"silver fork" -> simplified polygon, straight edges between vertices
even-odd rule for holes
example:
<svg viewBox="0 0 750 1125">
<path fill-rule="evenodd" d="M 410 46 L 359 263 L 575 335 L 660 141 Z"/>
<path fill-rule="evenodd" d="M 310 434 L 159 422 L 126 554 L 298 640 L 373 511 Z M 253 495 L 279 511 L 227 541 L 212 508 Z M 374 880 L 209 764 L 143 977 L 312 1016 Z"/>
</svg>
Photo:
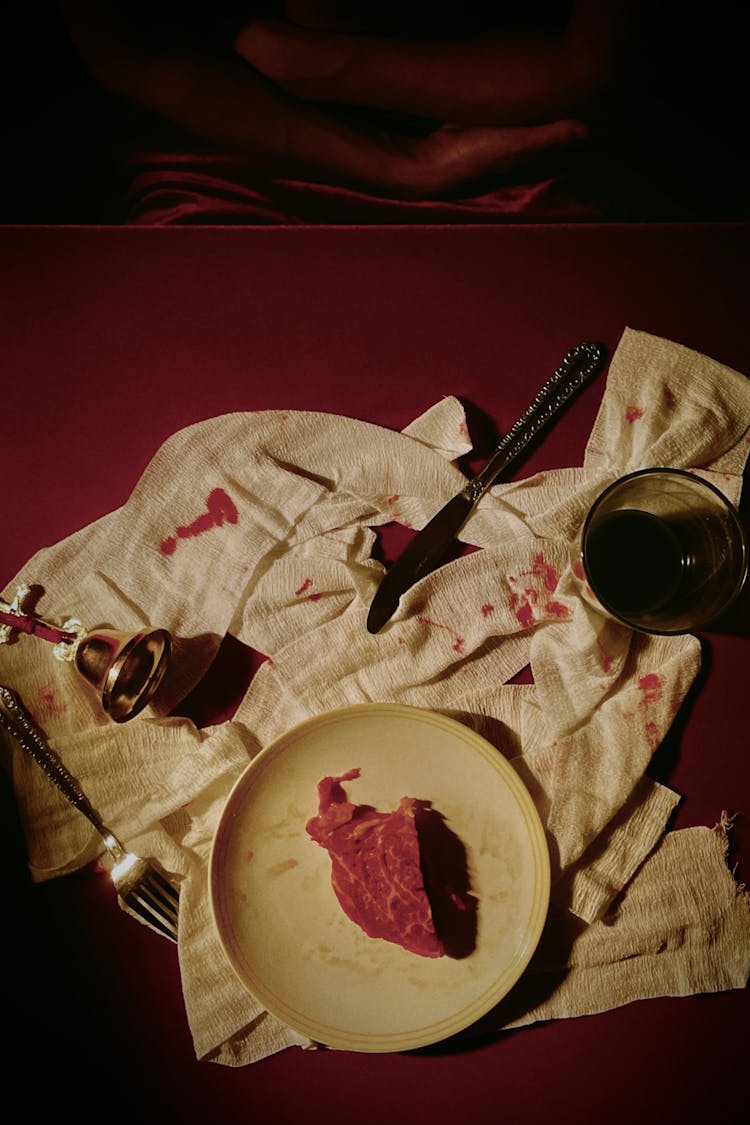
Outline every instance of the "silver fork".
<svg viewBox="0 0 750 1125">
<path fill-rule="evenodd" d="M 7 687 L 0 684 L 0 725 L 8 731 L 24 751 L 35 761 L 71 804 L 87 818 L 102 838 L 105 847 L 114 861 L 111 877 L 119 897 L 138 917 L 152 928 L 173 941 L 177 940 L 178 892 L 150 863 L 127 850 L 102 820 L 78 785 L 48 744 L 23 706 L 17 694 Z"/>
</svg>

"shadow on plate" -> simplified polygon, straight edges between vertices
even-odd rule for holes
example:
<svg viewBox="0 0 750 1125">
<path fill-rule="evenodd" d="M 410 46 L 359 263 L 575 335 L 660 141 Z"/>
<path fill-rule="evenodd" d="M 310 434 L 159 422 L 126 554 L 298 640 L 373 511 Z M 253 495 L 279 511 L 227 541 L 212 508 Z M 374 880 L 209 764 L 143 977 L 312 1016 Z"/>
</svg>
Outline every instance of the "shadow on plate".
<svg viewBox="0 0 750 1125">
<path fill-rule="evenodd" d="M 430 806 L 428 802 L 421 802 L 416 810 L 415 821 L 419 844 L 423 876 L 437 935 L 449 957 L 459 959 L 469 956 L 476 948 L 477 926 L 477 899 L 472 893 L 465 846 L 461 840 L 448 826 L 442 814 Z"/>
</svg>

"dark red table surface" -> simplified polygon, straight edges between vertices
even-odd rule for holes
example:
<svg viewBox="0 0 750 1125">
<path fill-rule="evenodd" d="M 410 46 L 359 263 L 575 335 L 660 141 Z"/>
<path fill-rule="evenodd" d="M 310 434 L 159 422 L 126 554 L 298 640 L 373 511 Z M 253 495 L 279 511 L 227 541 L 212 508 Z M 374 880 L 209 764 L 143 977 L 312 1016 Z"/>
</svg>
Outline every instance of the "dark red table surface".
<svg viewBox="0 0 750 1125">
<path fill-rule="evenodd" d="M 663 335 L 750 374 L 747 290 L 750 226 L 678 225 L 386 229 L 0 229 L 0 310 L 2 394 L 0 582 L 6 587 L 29 556 L 123 503 L 158 446 L 179 427 L 226 412 L 274 408 L 331 411 L 400 429 L 442 396 L 454 393 L 466 402 L 480 457 L 513 422 L 570 346 L 584 339 L 601 340 L 612 353 L 626 325 Z M 20 1095 L 24 1118 L 71 1103 L 89 1116 L 157 1122 L 442 1122 L 666 1122 L 697 1119 L 744 1120 L 748 992 L 642 1001 L 602 1015 L 551 1023 L 482 1041 L 400 1055 L 289 1051 L 238 1071 L 195 1060 L 183 1009 L 176 949 L 125 918 L 115 906 L 107 879 L 91 870 L 37 887 L 29 883 L 11 789 L 3 778 L 0 841 L 3 872 L 3 1102 Z M 740 813 L 734 831 L 740 879 L 750 872 L 750 777 L 745 719 L 748 663 L 747 615 L 739 611 L 725 627 L 702 635 L 706 659 L 699 682 L 654 762 L 654 774 L 684 795 L 674 826 L 713 825 L 724 809 Z M 524 464 L 518 475 L 579 462 L 605 386 L 600 376 Z M 254 658 L 230 643 L 216 691 L 234 690 Z"/>
</svg>

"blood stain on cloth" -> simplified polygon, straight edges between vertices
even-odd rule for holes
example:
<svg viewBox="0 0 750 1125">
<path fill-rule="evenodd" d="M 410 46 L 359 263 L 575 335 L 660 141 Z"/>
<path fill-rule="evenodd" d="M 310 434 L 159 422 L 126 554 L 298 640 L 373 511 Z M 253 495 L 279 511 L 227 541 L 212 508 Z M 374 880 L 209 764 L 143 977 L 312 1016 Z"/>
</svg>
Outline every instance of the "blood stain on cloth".
<svg viewBox="0 0 750 1125">
<path fill-rule="evenodd" d="M 662 699 L 663 689 L 663 680 L 657 673 L 648 673 L 639 679 L 638 683 L 638 687 L 642 695 L 641 706 L 646 706 L 650 703 L 657 702 Z"/>
<path fill-rule="evenodd" d="M 585 572 L 583 566 L 579 561 L 572 564 L 572 571 L 577 580 L 585 584 L 586 591 L 588 595 L 593 597 L 593 592 L 590 586 L 587 582 Z"/>
<path fill-rule="evenodd" d="M 552 565 L 547 563 L 544 558 L 543 554 L 534 555 L 532 574 L 542 577 L 545 588 L 548 592 L 552 592 L 556 589 L 559 582 L 559 571 Z"/>
<path fill-rule="evenodd" d="M 494 605 L 490 603 L 486 603 L 482 605 L 481 610 L 483 617 L 487 617 L 494 612 Z"/>
<path fill-rule="evenodd" d="M 522 626 L 527 629 L 537 621 L 534 608 L 540 603 L 540 592 L 553 593 L 558 586 L 560 575 L 556 567 L 546 562 L 543 553 L 536 553 L 532 559 L 531 569 L 520 572 L 519 577 L 529 577 L 541 579 L 543 592 L 533 586 L 512 591 L 508 604 L 511 611 Z M 560 620 L 566 620 L 570 614 L 568 607 L 553 598 L 543 603 L 545 613 Z M 513 586 L 519 579 L 514 575 L 508 575 L 508 582 Z"/>
<path fill-rule="evenodd" d="M 404 516 L 402 512 L 398 507 L 398 502 L 401 498 L 401 494 L 396 493 L 386 498 L 386 503 L 391 508 L 390 517 L 390 521 L 399 524 L 405 528 L 411 529 L 412 525 Z"/>
<path fill-rule="evenodd" d="M 548 564 L 545 559 L 543 553 L 537 553 L 533 556 L 531 569 L 526 571 L 520 572 L 520 577 L 537 577 L 542 579 L 545 589 L 551 593 L 556 589 L 559 581 L 559 572 L 552 564 Z M 514 577 L 510 576 L 511 581 L 515 581 Z"/>
<path fill-rule="evenodd" d="M 649 747 L 652 751 L 657 749 L 661 740 L 658 728 L 656 723 L 651 721 L 646 724 L 645 728 L 646 740 Z"/>
<path fill-rule="evenodd" d="M 536 601 L 537 592 L 533 590 L 527 590 L 522 594 L 516 591 L 512 593 L 509 603 L 509 607 L 523 628 L 528 628 L 535 623 L 535 619 L 532 601 Z"/>
<path fill-rule="evenodd" d="M 206 501 L 206 511 L 202 513 L 188 525 L 177 527 L 175 534 L 164 539 L 160 545 L 161 552 L 166 555 L 172 555 L 177 548 L 178 540 L 193 538 L 213 528 L 221 528 L 225 523 L 232 524 L 238 524 L 238 511 L 231 497 L 221 488 L 216 488 L 211 491 Z"/>
<path fill-rule="evenodd" d="M 628 423 L 631 424 L 643 417 L 644 413 L 644 409 L 636 405 L 629 405 L 626 409 L 625 416 Z"/>
<path fill-rule="evenodd" d="M 465 640 L 452 627 L 444 623 L 439 622 L 423 615 L 418 615 L 416 619 L 421 624 L 433 628 L 444 630 L 454 637 L 453 651 L 463 655 Z"/>
<path fill-rule="evenodd" d="M 295 592 L 295 597 L 300 597 L 313 587 L 313 580 L 309 576 Z M 313 601 L 321 600 L 320 599 L 322 595 L 318 592 L 308 593 L 308 600 Z"/>
<path fill-rule="evenodd" d="M 614 657 L 605 647 L 601 639 L 602 638 L 597 638 L 597 646 L 599 653 L 602 668 L 605 673 L 610 673 Z"/>
<path fill-rule="evenodd" d="M 46 684 L 39 687 L 37 694 L 37 700 L 39 712 L 46 717 L 53 718 L 61 718 L 67 711 L 68 707 L 67 703 L 58 699 L 51 684 Z"/>
</svg>

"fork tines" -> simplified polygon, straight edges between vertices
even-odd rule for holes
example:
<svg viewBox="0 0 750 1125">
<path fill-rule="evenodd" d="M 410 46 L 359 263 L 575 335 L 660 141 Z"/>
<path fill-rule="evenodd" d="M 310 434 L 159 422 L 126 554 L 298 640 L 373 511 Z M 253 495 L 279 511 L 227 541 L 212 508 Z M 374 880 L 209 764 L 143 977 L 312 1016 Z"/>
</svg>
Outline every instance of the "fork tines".
<svg viewBox="0 0 750 1125">
<path fill-rule="evenodd" d="M 171 940 L 177 941 L 178 909 L 179 893 L 152 865 L 129 852 L 112 869 L 111 875 L 119 896 L 132 912 L 148 925 Z"/>
<path fill-rule="evenodd" d="M 137 916 L 155 930 L 174 941 L 177 937 L 178 891 L 150 863 L 127 851 L 115 834 L 107 827 L 77 782 L 51 747 L 26 710 L 19 697 L 12 689 L 0 684 L 0 726 L 9 732 L 22 750 L 32 758 L 73 807 L 86 817 L 99 834 L 113 861 L 111 876 L 119 897 Z"/>
</svg>

